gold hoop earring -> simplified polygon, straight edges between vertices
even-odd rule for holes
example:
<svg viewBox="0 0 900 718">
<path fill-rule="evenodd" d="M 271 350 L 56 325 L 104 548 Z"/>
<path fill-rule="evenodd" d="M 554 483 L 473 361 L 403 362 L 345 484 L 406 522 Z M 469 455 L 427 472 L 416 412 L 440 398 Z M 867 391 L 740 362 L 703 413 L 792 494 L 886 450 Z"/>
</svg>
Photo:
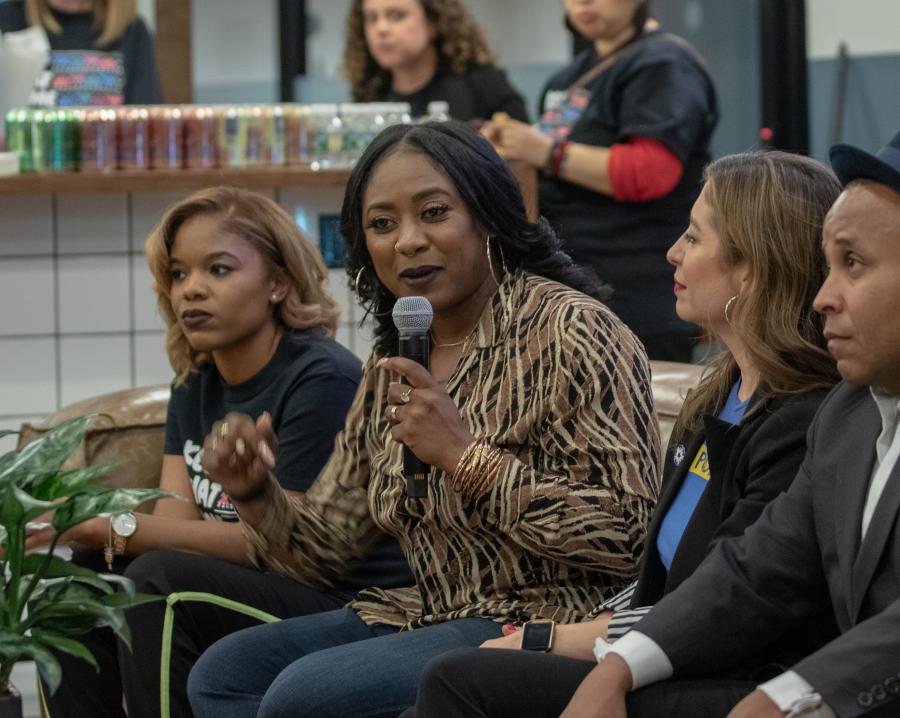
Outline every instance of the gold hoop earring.
<svg viewBox="0 0 900 718">
<path fill-rule="evenodd" d="M 487 234 L 485 244 L 486 250 L 486 254 L 489 270 L 494 281 L 499 286 L 500 282 L 494 270 L 494 265 L 492 257 L 490 242 L 492 236 Z M 498 242 L 498 251 L 500 255 L 500 268 L 504 276 L 508 273 L 505 263 L 505 258 L 502 249 Z"/>
<path fill-rule="evenodd" d="M 727 302 L 724 309 L 724 316 L 727 323 L 731 326 L 733 326 L 733 322 L 731 317 L 729 315 L 729 311 L 736 300 L 738 299 L 739 295 L 733 295 Z"/>
<path fill-rule="evenodd" d="M 356 275 L 354 282 L 355 293 L 360 306 L 366 310 L 366 314 L 378 318 L 393 314 L 391 310 L 383 312 L 374 312 L 371 307 L 373 300 L 369 300 L 360 293 L 360 282 L 363 274 L 366 268 L 362 267 Z"/>
</svg>

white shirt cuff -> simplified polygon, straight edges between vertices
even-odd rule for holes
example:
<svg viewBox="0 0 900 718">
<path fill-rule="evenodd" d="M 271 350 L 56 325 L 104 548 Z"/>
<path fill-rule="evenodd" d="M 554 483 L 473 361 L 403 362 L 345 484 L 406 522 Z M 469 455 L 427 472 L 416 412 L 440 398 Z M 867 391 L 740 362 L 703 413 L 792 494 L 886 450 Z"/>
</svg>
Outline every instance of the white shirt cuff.
<svg viewBox="0 0 900 718">
<path fill-rule="evenodd" d="M 674 671 L 670 661 L 662 649 L 649 637 L 637 631 L 632 630 L 616 641 L 614 645 L 608 643 L 601 638 L 596 639 L 595 646 L 595 655 L 598 661 L 602 660 L 608 653 L 614 653 L 620 656 L 627 664 L 632 676 L 632 691 L 671 677 Z"/>
<path fill-rule="evenodd" d="M 779 709 L 790 714 L 801 709 L 816 707 L 820 708 L 813 715 L 822 718 L 833 718 L 834 714 L 827 705 L 823 703 L 822 698 L 809 683 L 794 671 L 788 671 L 760 685 L 758 689 L 763 692 L 777 705 Z"/>
</svg>

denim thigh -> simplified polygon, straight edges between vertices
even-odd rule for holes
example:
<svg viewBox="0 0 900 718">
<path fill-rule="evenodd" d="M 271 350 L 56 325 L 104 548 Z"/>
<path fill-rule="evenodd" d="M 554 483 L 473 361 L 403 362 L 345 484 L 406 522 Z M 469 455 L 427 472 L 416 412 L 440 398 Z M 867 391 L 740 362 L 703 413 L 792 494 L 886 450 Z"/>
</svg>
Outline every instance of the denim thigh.
<svg viewBox="0 0 900 718">
<path fill-rule="evenodd" d="M 368 626 L 350 609 L 345 608 L 317 614 L 304 616 L 240 630 L 218 641 L 205 651 L 191 671 L 188 681 L 188 694 L 195 718 L 252 718 L 257 716 L 261 700 L 277 677 L 300 657 L 335 647 L 397 632 L 394 628 L 383 626 Z"/>
<path fill-rule="evenodd" d="M 501 636 L 501 625 L 488 619 L 470 618 L 450 621 L 443 624 L 369 638 L 351 645 L 335 646 L 304 655 L 282 671 L 265 694 L 258 713 L 259 718 L 334 718 L 350 716 L 361 718 L 396 716 L 405 708 L 414 703 L 420 678 L 429 659 L 455 648 L 478 645 L 485 640 Z"/>
</svg>

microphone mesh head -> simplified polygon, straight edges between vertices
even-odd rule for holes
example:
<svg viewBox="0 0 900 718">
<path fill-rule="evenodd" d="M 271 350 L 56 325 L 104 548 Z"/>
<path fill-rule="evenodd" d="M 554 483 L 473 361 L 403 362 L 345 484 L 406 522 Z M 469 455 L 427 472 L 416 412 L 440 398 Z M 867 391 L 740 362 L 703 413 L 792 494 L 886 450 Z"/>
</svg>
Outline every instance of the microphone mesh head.
<svg viewBox="0 0 900 718">
<path fill-rule="evenodd" d="M 433 315 L 433 311 L 429 301 L 425 297 L 419 296 L 398 298 L 392 312 L 392 317 L 396 328 L 401 336 L 425 334 L 431 326 Z"/>
</svg>

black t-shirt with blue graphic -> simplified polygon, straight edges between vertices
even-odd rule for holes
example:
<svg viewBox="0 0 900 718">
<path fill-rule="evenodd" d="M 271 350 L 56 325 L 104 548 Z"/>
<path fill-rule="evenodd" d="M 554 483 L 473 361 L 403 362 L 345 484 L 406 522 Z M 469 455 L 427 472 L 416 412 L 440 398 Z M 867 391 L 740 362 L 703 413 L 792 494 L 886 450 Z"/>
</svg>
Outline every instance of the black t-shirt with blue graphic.
<svg viewBox="0 0 900 718">
<path fill-rule="evenodd" d="M 231 501 L 219 483 L 210 481 L 202 467 L 202 446 L 214 422 L 233 411 L 247 414 L 255 420 L 266 410 L 270 413 L 279 443 L 274 474 L 284 489 L 303 492 L 309 489 L 333 451 L 335 437 L 343 427 L 346 414 L 355 396 L 361 376 L 361 364 L 357 357 L 318 329 L 285 331 L 274 356 L 259 373 L 241 384 L 227 385 L 212 362 L 205 364 L 180 387 L 173 388 L 168 407 L 165 454 L 182 456 L 186 464 L 195 500 L 203 518 L 210 520 L 237 521 L 238 517 Z M 388 588 L 413 585 L 414 580 L 405 557 L 395 539 L 384 535 L 365 556 L 352 564 L 334 587 L 349 598 L 362 588 L 374 586 Z"/>
<path fill-rule="evenodd" d="M 227 385 L 212 362 L 204 365 L 181 386 L 173 389 L 168 407 L 165 453 L 182 456 L 186 464 L 196 503 L 204 519 L 237 521 L 235 509 L 219 483 L 209 481 L 202 467 L 202 445 L 213 424 L 230 412 L 243 412 L 255 420 L 265 411 L 270 412 L 278 441 L 275 474 L 284 489 L 300 491 L 308 489 L 333 451 L 334 438 L 343 426 L 345 416 L 355 395 L 361 374 L 360 361 L 350 352 L 317 330 L 293 330 L 285 332 L 273 357 L 261 371 L 244 383 Z"/>
<path fill-rule="evenodd" d="M 65 13 L 50 9 L 60 27 L 61 33 L 47 32 L 50 51 L 48 65 L 36 81 L 31 104 L 39 106 L 97 106 L 131 104 L 158 104 L 162 99 L 153 41 L 146 26 L 140 18 L 135 19 L 119 39 L 103 47 L 95 46 L 101 33 L 95 25 L 93 13 Z M 0 33 L 18 32 L 27 29 L 24 3 L 18 1 L 0 2 Z"/>
</svg>

